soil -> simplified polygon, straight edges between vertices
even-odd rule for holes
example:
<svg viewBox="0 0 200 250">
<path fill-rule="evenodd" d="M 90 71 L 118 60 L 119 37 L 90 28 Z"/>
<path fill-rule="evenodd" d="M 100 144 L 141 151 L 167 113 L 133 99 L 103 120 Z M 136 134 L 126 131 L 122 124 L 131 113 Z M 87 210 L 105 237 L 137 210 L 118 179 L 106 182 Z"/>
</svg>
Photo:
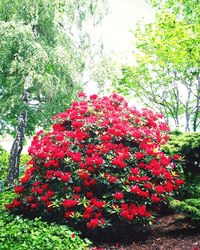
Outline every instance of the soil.
<svg viewBox="0 0 200 250">
<path fill-rule="evenodd" d="M 106 242 L 101 240 L 101 242 L 97 239 L 93 239 L 94 245 L 90 250 L 200 250 L 200 227 L 192 223 L 187 219 L 185 218 L 184 214 L 176 214 L 172 215 L 162 216 L 155 225 L 150 228 L 146 229 L 143 228 L 143 231 L 137 230 L 133 232 L 129 232 L 130 236 L 129 234 L 124 241 L 119 235 L 119 240 L 118 240 L 110 234 L 110 243 L 109 241 L 109 237 L 106 238 L 102 236 Z"/>
</svg>

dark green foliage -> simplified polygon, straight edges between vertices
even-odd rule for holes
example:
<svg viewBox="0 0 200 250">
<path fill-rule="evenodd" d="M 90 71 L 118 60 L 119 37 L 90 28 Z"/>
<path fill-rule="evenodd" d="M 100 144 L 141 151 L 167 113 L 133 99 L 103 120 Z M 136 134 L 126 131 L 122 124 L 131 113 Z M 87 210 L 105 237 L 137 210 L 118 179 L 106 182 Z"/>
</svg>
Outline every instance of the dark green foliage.
<svg viewBox="0 0 200 250">
<path fill-rule="evenodd" d="M 169 141 L 167 145 L 163 146 L 163 150 L 170 155 L 176 154 L 180 154 L 183 158 L 183 168 L 185 175 L 186 179 L 188 179 L 194 176 L 199 175 L 200 175 L 200 134 L 199 132 L 191 133 L 185 133 L 173 132 L 170 136 L 170 137 Z"/>
<path fill-rule="evenodd" d="M 57 250 L 68 250 L 72 249 L 76 250 L 81 249 L 79 250 L 87 249 L 90 243 L 88 240 L 84 240 L 80 238 L 76 232 L 70 230 L 67 226 L 63 225 L 49 224 L 38 219 L 30 220 L 22 218 L 24 217 L 11 215 L 4 210 L 4 206 L 10 201 L 14 198 L 14 194 L 9 192 L 5 192 L 0 194 L 0 249 L 5 250 L 9 250 L 13 249 L 18 250 L 43 250 L 41 249 L 50 250 L 54 249 Z"/>
<path fill-rule="evenodd" d="M 180 211 L 185 213 L 189 216 L 188 217 L 197 222 L 200 223 L 200 177 L 198 177 L 192 180 L 192 182 L 186 184 L 185 188 L 188 190 L 187 195 L 190 196 L 185 199 L 181 200 L 177 200 L 175 199 L 171 200 L 170 205 L 171 207 L 177 209 L 175 210 Z"/>
<path fill-rule="evenodd" d="M 172 199 L 170 203 L 171 208 L 176 209 L 176 211 L 180 211 L 186 213 L 188 217 L 195 221 L 200 222 L 200 132 L 190 133 L 182 133 L 178 131 L 172 131 L 170 137 L 168 144 L 163 146 L 163 150 L 170 155 L 177 154 L 181 155 L 183 160 L 182 161 L 182 165 L 184 173 L 185 179 L 185 185 L 180 188 L 179 195 L 176 199 Z"/>
</svg>

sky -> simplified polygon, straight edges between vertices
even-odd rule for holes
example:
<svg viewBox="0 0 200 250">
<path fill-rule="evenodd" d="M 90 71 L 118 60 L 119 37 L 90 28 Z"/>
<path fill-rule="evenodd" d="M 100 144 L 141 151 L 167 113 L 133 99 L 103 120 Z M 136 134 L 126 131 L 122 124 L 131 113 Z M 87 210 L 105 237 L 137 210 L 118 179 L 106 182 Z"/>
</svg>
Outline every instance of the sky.
<svg viewBox="0 0 200 250">
<path fill-rule="evenodd" d="M 134 37 L 133 32 L 136 27 L 137 22 L 142 20 L 145 24 L 153 21 L 155 13 L 151 6 L 146 3 L 145 0 L 108 0 L 108 14 L 104 18 L 100 26 L 93 31 L 93 36 L 102 38 L 104 46 L 104 50 L 107 56 L 111 56 L 113 60 L 122 64 L 131 64 L 132 61 L 134 61 L 133 55 L 134 45 L 133 46 Z M 85 87 L 85 92 L 89 95 L 97 92 L 97 85 L 94 81 L 90 81 Z M 88 78 L 87 72 L 83 81 L 86 82 Z"/>
<path fill-rule="evenodd" d="M 131 53 L 133 49 L 133 43 L 134 37 L 131 31 L 134 30 L 138 21 L 143 20 L 144 24 L 153 21 L 155 12 L 144 0 L 108 0 L 108 5 L 109 11 L 108 15 L 104 19 L 101 26 L 101 31 L 105 48 L 108 53 L 113 53 L 117 59 L 122 60 L 126 59 L 126 57 L 130 58 Z"/>
</svg>

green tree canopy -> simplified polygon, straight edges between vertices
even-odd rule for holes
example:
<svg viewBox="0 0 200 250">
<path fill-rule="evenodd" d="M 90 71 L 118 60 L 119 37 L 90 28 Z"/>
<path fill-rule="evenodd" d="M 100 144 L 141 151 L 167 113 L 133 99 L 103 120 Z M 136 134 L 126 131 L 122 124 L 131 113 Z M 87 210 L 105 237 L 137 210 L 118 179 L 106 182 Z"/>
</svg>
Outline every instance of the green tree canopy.
<svg viewBox="0 0 200 250">
<path fill-rule="evenodd" d="M 0 54 L 1 58 L 0 65 L 0 118 L 1 122 L 0 133 L 6 133 L 16 134 L 16 138 L 11 150 L 10 166 L 8 174 L 8 179 L 11 184 L 18 176 L 19 157 L 22 149 L 25 132 L 30 135 L 35 131 L 36 126 L 47 127 L 50 123 L 50 118 L 55 114 L 65 109 L 66 105 L 69 105 L 72 99 L 76 96 L 77 90 L 81 88 L 80 82 L 82 73 L 88 60 L 86 56 L 90 48 L 90 36 L 84 28 L 84 23 L 88 20 L 92 20 L 95 25 L 102 18 L 104 10 L 104 0 L 96 2 L 89 0 L 31 0 L 6 0 L 0 3 Z"/>
<path fill-rule="evenodd" d="M 185 118 L 185 130 L 188 131 L 192 129 L 197 130 L 199 123 L 200 81 L 199 75 L 200 71 L 200 25 L 195 21 L 191 23 L 186 19 L 181 16 L 180 11 L 179 13 L 167 5 L 159 7 L 154 23 L 145 25 L 143 29 L 141 24 L 139 24 L 135 33 L 136 37 L 136 65 L 129 67 L 124 67 L 124 77 L 118 87 L 123 92 L 128 94 L 133 93 L 143 101 L 147 105 L 154 109 L 158 110 L 165 114 L 166 118 L 172 117 L 177 127 L 180 125 L 180 117 Z M 197 13 L 194 16 L 194 20 L 198 20 Z M 179 1 L 180 4 L 184 1 Z"/>
<path fill-rule="evenodd" d="M 76 93 L 81 77 L 81 73 L 84 69 L 85 65 L 85 51 L 78 49 L 70 30 L 75 27 L 83 37 L 79 45 L 85 45 L 89 40 L 84 40 L 84 35 L 87 36 L 85 31 L 80 29 L 85 19 L 95 15 L 99 4 L 93 3 L 93 1 L 87 1 L 37 0 L 30 1 L 26 0 L 16 0 L 10 1 L 6 0 L 0 3 L 0 32 L 1 36 L 0 47 L 1 62 L 0 63 L 0 102 L 1 110 L 0 114 L 2 126 L 0 132 L 14 132 L 17 125 L 17 118 L 20 112 L 25 107 L 21 97 L 25 88 L 29 93 L 29 102 L 26 106 L 29 118 L 28 120 L 27 133 L 33 133 L 35 125 L 46 126 L 49 122 L 49 118 L 59 110 L 62 111 L 66 101 L 66 95 L 69 103 Z M 95 18 L 96 22 L 103 16 L 99 13 Z"/>
</svg>

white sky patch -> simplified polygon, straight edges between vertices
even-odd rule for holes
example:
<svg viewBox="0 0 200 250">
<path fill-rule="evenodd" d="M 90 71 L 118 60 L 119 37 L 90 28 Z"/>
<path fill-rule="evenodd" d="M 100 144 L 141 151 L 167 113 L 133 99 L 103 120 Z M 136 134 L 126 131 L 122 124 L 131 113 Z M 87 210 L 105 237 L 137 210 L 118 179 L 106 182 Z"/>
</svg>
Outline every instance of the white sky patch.
<svg viewBox="0 0 200 250">
<path fill-rule="evenodd" d="M 125 62 L 127 59 L 130 60 L 132 59 L 132 53 L 134 48 L 133 45 L 134 36 L 133 36 L 132 32 L 135 28 L 138 21 L 143 20 L 144 23 L 148 23 L 153 21 L 155 13 L 153 9 L 143 0 L 108 0 L 109 9 L 109 13 L 104 19 L 100 28 L 102 35 L 106 51 L 110 54 L 114 55 L 115 59 L 120 60 L 120 62 Z"/>
<path fill-rule="evenodd" d="M 155 11 L 143 0 L 108 0 L 108 14 L 104 17 L 103 21 L 99 27 L 92 30 L 91 26 L 90 28 L 94 38 L 92 40 L 97 42 L 100 36 L 103 40 L 104 48 L 106 52 L 106 56 L 111 56 L 112 59 L 122 64 L 130 64 L 134 62 L 134 57 L 133 52 L 134 48 L 133 44 L 134 38 L 133 31 L 136 27 L 137 22 L 143 20 L 143 23 L 148 23 L 154 21 Z M 93 81 L 87 83 L 85 87 L 85 92 L 88 94 L 98 93 L 97 84 Z M 88 79 L 86 72 L 83 82 Z M 105 90 L 107 87 L 105 85 Z M 105 81 L 106 84 L 106 78 Z"/>
</svg>

